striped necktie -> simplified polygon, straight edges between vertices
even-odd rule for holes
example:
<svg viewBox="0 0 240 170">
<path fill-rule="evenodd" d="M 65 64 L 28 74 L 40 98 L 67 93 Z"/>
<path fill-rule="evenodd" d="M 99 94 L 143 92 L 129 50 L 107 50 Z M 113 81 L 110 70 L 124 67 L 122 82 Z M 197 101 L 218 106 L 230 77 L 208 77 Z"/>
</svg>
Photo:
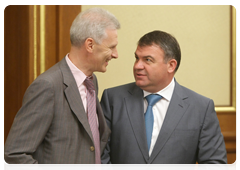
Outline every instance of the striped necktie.
<svg viewBox="0 0 240 170">
<path fill-rule="evenodd" d="M 92 134 L 94 142 L 95 150 L 95 163 L 97 164 L 101 164 L 100 149 L 100 142 L 99 131 L 97 123 L 96 103 L 96 97 L 94 85 L 92 79 L 93 79 L 92 75 L 91 77 L 86 77 L 85 81 L 84 81 L 87 88 L 87 106 L 88 120 Z"/>
</svg>

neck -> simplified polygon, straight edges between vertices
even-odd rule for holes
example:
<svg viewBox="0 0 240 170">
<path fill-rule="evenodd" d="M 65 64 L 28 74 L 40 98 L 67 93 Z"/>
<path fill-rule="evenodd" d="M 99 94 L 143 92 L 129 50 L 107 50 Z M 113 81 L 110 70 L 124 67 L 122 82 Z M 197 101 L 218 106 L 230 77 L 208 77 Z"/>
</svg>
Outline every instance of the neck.
<svg viewBox="0 0 240 170">
<path fill-rule="evenodd" d="M 88 58 L 88 54 L 83 48 L 79 48 L 75 47 L 72 46 L 68 56 L 72 63 L 79 69 L 87 76 L 91 76 L 93 73 L 93 71 L 91 69 L 91 63 Z"/>
</svg>

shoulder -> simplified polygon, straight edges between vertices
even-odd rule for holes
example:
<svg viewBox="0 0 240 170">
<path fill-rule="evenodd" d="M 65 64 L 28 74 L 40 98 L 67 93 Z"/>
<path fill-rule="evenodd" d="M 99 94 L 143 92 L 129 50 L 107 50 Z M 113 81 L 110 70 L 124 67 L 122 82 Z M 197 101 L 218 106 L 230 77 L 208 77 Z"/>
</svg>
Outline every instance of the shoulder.
<svg viewBox="0 0 240 170">
<path fill-rule="evenodd" d="M 58 81 L 62 81 L 63 78 L 61 77 L 63 77 L 62 72 L 60 68 L 60 64 L 58 63 L 57 63 L 51 67 L 47 70 L 38 76 L 34 81 L 37 82 L 47 81 L 48 82 L 51 84 L 55 84 L 60 82 Z"/>
<path fill-rule="evenodd" d="M 126 84 L 110 88 L 104 90 L 102 96 L 101 101 L 102 105 L 104 103 L 106 103 L 106 101 L 113 103 L 117 103 L 120 104 L 119 102 L 124 98 L 129 96 L 133 90 L 132 89 L 138 88 L 135 83 L 128 83 L 130 84 Z"/>
<path fill-rule="evenodd" d="M 131 91 L 135 91 L 133 90 L 140 87 L 137 87 L 135 83 L 135 82 L 133 83 L 131 83 L 118 86 L 106 89 L 103 92 L 103 96 L 108 96 L 110 98 L 121 98 L 127 96 L 133 92 Z"/>
<path fill-rule="evenodd" d="M 210 103 L 208 102 L 213 102 L 212 99 L 209 98 L 192 90 L 188 88 L 178 84 L 177 82 L 175 85 L 175 91 L 179 96 L 186 101 L 189 101 L 187 102 L 197 104 L 203 105 L 207 105 Z"/>
<path fill-rule="evenodd" d="M 117 93 L 121 93 L 128 92 L 128 91 L 133 89 L 133 88 L 137 87 L 135 83 L 136 82 L 131 82 L 133 83 L 130 83 L 114 87 L 106 89 L 104 90 L 107 91 L 109 92 L 107 93 L 114 93 L 112 92 Z"/>
<path fill-rule="evenodd" d="M 57 63 L 46 71 L 39 75 L 31 84 L 28 88 L 29 89 L 39 89 L 39 88 L 47 90 L 46 89 L 52 90 L 58 86 L 62 85 L 63 80 L 61 71 L 59 67 L 59 63 Z"/>
</svg>

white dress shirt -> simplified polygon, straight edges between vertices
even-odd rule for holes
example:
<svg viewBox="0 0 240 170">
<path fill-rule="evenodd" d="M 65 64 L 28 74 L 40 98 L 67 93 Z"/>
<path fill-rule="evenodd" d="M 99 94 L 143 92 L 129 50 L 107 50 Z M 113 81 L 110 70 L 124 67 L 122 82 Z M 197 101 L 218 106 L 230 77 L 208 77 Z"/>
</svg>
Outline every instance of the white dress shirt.
<svg viewBox="0 0 240 170">
<path fill-rule="evenodd" d="M 160 91 L 153 94 L 158 94 L 162 96 L 163 98 L 156 103 L 152 108 L 153 109 L 154 121 L 152 136 L 151 143 L 149 151 L 149 157 L 151 154 L 158 137 L 158 135 L 162 126 L 167 110 L 172 96 L 175 84 L 174 78 L 173 78 L 170 84 L 166 87 Z M 144 96 L 144 112 L 145 114 L 148 104 L 148 103 L 145 97 L 151 93 L 148 92 L 143 90 Z"/>
</svg>

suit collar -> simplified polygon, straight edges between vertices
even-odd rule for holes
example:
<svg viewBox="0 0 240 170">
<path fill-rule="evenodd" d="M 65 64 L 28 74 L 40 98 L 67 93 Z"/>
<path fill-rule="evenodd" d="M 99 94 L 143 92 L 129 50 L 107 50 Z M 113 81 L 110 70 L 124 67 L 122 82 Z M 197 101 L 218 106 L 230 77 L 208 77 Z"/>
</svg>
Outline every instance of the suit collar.
<svg viewBox="0 0 240 170">
<path fill-rule="evenodd" d="M 76 116 L 87 132 L 92 140 L 94 140 L 93 139 L 90 127 L 88 121 L 87 117 L 82 101 L 76 82 L 66 61 L 64 56 L 64 58 L 59 62 L 59 66 L 62 72 L 63 78 L 63 82 L 65 86 L 65 88 L 64 92 L 67 100 L 71 109 Z"/>
<path fill-rule="evenodd" d="M 67 54 L 65 58 L 67 63 L 67 64 L 69 67 L 71 71 L 71 72 L 73 75 L 78 87 L 80 87 L 83 83 L 85 80 L 87 76 L 78 68 L 75 66 L 69 58 Z"/>
<path fill-rule="evenodd" d="M 88 134 L 92 140 L 93 142 L 93 139 L 91 131 L 87 117 L 82 101 L 76 82 L 66 61 L 64 57 L 59 63 L 59 66 L 62 72 L 63 78 L 63 82 L 65 86 L 65 88 L 64 92 L 67 100 L 72 111 L 76 116 L 79 121 L 85 129 Z M 100 147 L 101 145 L 101 152 L 102 154 L 104 149 L 110 133 L 110 129 L 107 127 L 103 113 L 99 102 L 97 97 L 98 95 L 98 86 L 96 77 L 93 73 L 93 82 L 95 87 L 96 93 L 96 103 L 98 118 L 99 124 L 99 128 L 101 140 Z"/>
<path fill-rule="evenodd" d="M 141 150 L 142 153 L 146 162 L 148 161 L 149 157 L 148 153 L 148 149 L 146 135 L 145 127 L 143 123 L 144 121 L 144 117 L 143 98 L 143 91 L 134 83 L 131 89 L 129 89 L 129 95 L 127 95 L 124 99 L 125 104 L 127 109 L 127 112 L 134 134 L 135 137 L 140 150 Z"/>
</svg>

